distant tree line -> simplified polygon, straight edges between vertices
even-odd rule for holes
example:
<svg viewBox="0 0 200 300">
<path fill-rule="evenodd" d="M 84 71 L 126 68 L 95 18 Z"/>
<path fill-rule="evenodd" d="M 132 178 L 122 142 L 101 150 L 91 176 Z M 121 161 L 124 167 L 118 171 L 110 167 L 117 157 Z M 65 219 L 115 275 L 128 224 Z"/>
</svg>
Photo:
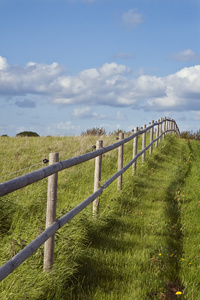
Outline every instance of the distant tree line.
<svg viewBox="0 0 200 300">
<path fill-rule="evenodd" d="M 181 134 L 181 138 L 187 139 L 191 139 L 200 140 L 200 129 L 195 132 L 191 131 L 182 131 Z"/>
<path fill-rule="evenodd" d="M 91 129 L 87 129 L 85 132 L 81 132 L 81 136 L 100 136 L 107 135 L 106 131 L 103 127 L 99 128 L 97 127 L 95 127 Z M 191 139 L 200 140 L 200 129 L 195 132 L 191 131 L 182 131 L 181 134 L 181 138 L 187 139 Z M 39 134 L 35 133 L 37 132 L 28 131 L 24 131 L 17 134 L 16 133 L 16 137 L 39 137 Z M 109 132 L 108 135 L 111 136 L 119 136 L 119 133 L 123 132 L 125 134 L 129 135 L 133 132 L 127 132 L 124 130 L 118 129 L 111 132 Z M 3 137 L 8 137 L 7 133 L 0 136 Z"/>
<path fill-rule="evenodd" d="M 16 133 L 16 137 L 27 137 L 25 136 L 30 137 L 40 137 L 38 136 L 40 135 L 35 132 L 29 131 L 24 131 L 22 132 L 21 132 L 17 134 Z M 7 134 L 3 134 L 3 135 L 0 136 L 2 137 L 8 137 L 8 135 Z"/>
<path fill-rule="evenodd" d="M 85 132 L 81 132 L 81 136 L 91 136 L 89 135 L 96 136 L 100 136 L 107 135 L 106 131 L 103 127 L 99 128 L 97 127 L 95 127 L 91 129 L 87 129 Z M 111 136 L 118 136 L 119 134 L 119 133 L 123 132 L 125 134 L 131 134 L 131 132 L 127 132 L 124 130 L 119 129 L 117 130 L 112 131 L 114 132 L 109 132 L 108 135 Z"/>
</svg>

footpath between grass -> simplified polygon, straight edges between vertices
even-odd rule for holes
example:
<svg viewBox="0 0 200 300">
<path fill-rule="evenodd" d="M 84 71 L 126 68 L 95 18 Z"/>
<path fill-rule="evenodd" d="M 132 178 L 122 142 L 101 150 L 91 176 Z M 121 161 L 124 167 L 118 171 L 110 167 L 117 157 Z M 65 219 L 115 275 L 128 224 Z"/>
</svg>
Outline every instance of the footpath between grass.
<svg viewBox="0 0 200 300">
<path fill-rule="evenodd" d="M 144 166 L 140 166 L 136 175 L 131 177 L 124 185 L 122 193 L 112 201 L 112 205 L 109 216 L 100 215 L 97 221 L 89 221 L 86 227 L 87 231 L 88 245 L 87 252 L 83 260 L 79 262 L 82 266 L 79 271 L 75 289 L 72 289 L 71 299 L 175 299 L 200 299 L 200 278 L 198 274 L 200 254 L 200 227 L 199 223 L 200 211 L 200 201 L 198 184 L 200 156 L 200 144 L 195 141 L 181 140 L 174 136 L 168 136 L 166 140 L 159 145 L 159 150 L 154 150 L 154 154 L 147 160 Z"/>
<path fill-rule="evenodd" d="M 42 271 L 43 255 L 42 247 L 21 266 L 0 284 L 0 291 L 1 299 L 8 300 L 28 299 L 35 300 L 55 299 L 62 300 L 66 299 L 85 300 L 102 299 L 111 300 L 182 299 L 193 300 L 200 299 L 200 278 L 199 274 L 200 244 L 200 190 L 198 184 L 200 171 L 200 144 L 196 141 L 188 141 L 169 135 L 159 145 L 158 149 L 154 149 L 152 155 L 148 157 L 143 165 L 139 158 L 137 173 L 133 176 L 130 169 L 124 174 L 123 191 L 116 193 L 116 183 L 101 196 L 100 212 L 97 218 L 91 217 L 91 206 L 59 231 L 56 236 L 54 267 L 51 273 L 46 274 Z M 26 245 L 38 232 L 43 225 L 45 219 L 46 193 L 42 186 L 38 185 L 38 193 L 33 186 L 35 198 L 27 197 L 30 202 L 23 200 L 23 205 L 20 201 L 23 195 L 26 199 L 27 189 L 8 197 L 2 198 L 1 205 L 1 211 L 10 211 L 13 216 L 11 225 L 3 219 L 1 226 L 1 264 Z M 64 173 L 60 185 L 59 199 L 58 216 L 71 209 L 72 203 L 66 204 L 66 193 L 73 182 L 77 183 L 79 178 L 83 171 L 82 166 L 72 178 L 77 178 L 69 184 Z M 75 200 L 79 200 L 79 194 L 75 196 L 75 189 L 69 192 Z M 82 175 L 85 180 L 88 186 L 88 177 Z M 110 157 L 112 165 L 116 158 Z M 130 154 L 133 147 L 130 145 Z M 107 164 L 107 173 L 110 172 Z M 26 225 L 21 225 L 23 220 Z"/>
</svg>

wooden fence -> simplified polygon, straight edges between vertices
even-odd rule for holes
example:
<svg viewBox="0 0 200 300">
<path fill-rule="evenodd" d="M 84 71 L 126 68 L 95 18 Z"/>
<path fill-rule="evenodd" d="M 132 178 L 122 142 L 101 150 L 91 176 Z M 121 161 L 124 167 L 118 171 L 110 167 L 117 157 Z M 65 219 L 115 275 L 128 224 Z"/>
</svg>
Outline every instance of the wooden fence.
<svg viewBox="0 0 200 300">
<path fill-rule="evenodd" d="M 142 155 L 142 161 L 145 162 L 145 153 L 149 148 L 149 153 L 151 154 L 153 150 L 153 144 L 155 143 L 156 149 L 162 138 L 164 139 L 165 135 L 175 133 L 180 137 L 180 132 L 176 123 L 175 120 L 165 117 L 160 119 L 156 122 L 152 121 L 147 128 L 145 123 L 142 128 L 134 127 L 134 133 L 125 139 L 123 134 L 120 134 L 119 141 L 109 146 L 103 147 L 103 141 L 97 141 L 96 150 L 85 154 L 62 161 L 59 161 L 59 154 L 57 153 L 50 154 L 49 161 L 49 166 L 10 180 L 2 183 L 0 183 L 0 197 L 48 177 L 47 209 L 46 220 L 46 229 L 42 233 L 23 249 L 3 265 L 0 268 L 0 282 L 12 272 L 38 249 L 41 245 L 45 243 L 44 258 L 44 271 L 49 272 L 53 265 L 54 243 L 55 232 L 62 227 L 79 213 L 93 201 L 93 215 L 97 214 L 99 206 L 100 196 L 103 192 L 114 180 L 118 179 L 117 184 L 118 191 L 122 189 L 122 175 L 128 168 L 132 166 L 133 174 L 136 170 L 137 159 Z M 94 157 L 95 159 L 94 193 L 87 198 L 74 208 L 57 220 L 56 219 L 57 184 L 58 172 L 89 160 L 93 159 Z M 101 173 L 102 155 L 118 147 L 118 172 L 111 177 L 102 185 L 100 184 L 101 180 Z M 127 165 L 123 167 L 123 145 L 133 139 L 133 158 Z M 142 151 L 137 153 L 138 136 L 142 134 Z M 147 130 L 150 134 L 150 140 L 148 146 L 146 146 L 146 136 Z M 154 126 L 156 129 L 156 138 L 153 140 L 154 132 Z"/>
</svg>

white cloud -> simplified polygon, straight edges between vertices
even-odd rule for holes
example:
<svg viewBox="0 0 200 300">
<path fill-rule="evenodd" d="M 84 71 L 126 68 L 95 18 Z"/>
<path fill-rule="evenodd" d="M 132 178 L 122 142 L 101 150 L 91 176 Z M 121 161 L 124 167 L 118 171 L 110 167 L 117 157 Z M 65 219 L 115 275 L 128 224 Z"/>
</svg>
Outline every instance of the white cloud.
<svg viewBox="0 0 200 300">
<path fill-rule="evenodd" d="M 63 67 L 58 65 L 56 62 L 50 65 L 40 64 L 34 63 L 32 62 L 27 64 L 24 68 L 20 67 L 12 66 L 8 66 L 4 58 L 0 57 L 0 61 L 3 62 L 3 69 L 4 70 L 0 69 L 0 91 L 1 95 L 24 95 L 28 93 L 45 93 L 46 95 L 48 88 L 50 93 L 53 88 L 55 92 L 54 82 L 56 77 L 60 75 L 63 71 Z"/>
<path fill-rule="evenodd" d="M 191 61 L 200 60 L 200 54 L 195 53 L 194 51 L 190 49 L 186 49 L 186 50 L 181 51 L 178 53 L 173 54 L 169 57 L 172 59 L 178 61 Z"/>
<path fill-rule="evenodd" d="M 109 77 L 114 75 L 119 76 L 117 75 L 122 75 L 130 73 L 131 69 L 124 65 L 119 65 L 113 62 L 114 63 L 105 63 L 99 70 L 100 74 L 106 77 Z"/>
<path fill-rule="evenodd" d="M 8 66 L 7 61 L 6 59 L 0 56 L 0 71 L 5 70 L 6 70 Z"/>
<path fill-rule="evenodd" d="M 149 108 L 155 110 L 156 106 L 158 110 L 162 110 L 168 108 L 175 110 L 184 110 L 188 109 L 189 110 L 200 109 L 200 87 L 199 83 L 200 77 L 200 65 L 198 65 L 193 67 L 185 68 L 176 73 L 163 78 L 162 77 L 163 87 L 163 91 L 165 94 L 160 97 L 152 97 L 148 102 Z"/>
<path fill-rule="evenodd" d="M 125 13 L 122 16 L 122 20 L 124 23 L 126 25 L 132 28 L 136 28 L 138 25 L 144 21 L 144 19 L 142 15 L 143 14 L 138 13 L 135 9 L 131 9 L 129 10 Z"/>
<path fill-rule="evenodd" d="M 175 73 L 165 77 L 160 77 L 145 75 L 139 75 L 135 78 L 131 73 L 131 69 L 127 66 L 114 63 L 105 63 L 102 67 L 87 69 L 73 76 L 66 76 L 64 73 L 64 68 L 56 63 L 49 65 L 33 63 L 29 63 L 24 67 L 15 67 L 8 65 L 6 59 L 0 57 L 1 66 L 0 73 L 0 91 L 1 97 L 5 102 L 13 100 L 13 103 L 19 106 L 33 106 L 33 98 L 35 105 L 42 100 L 48 101 L 55 105 L 80 105 L 73 111 L 73 116 L 77 118 L 90 118 L 103 119 L 107 117 L 106 114 L 99 113 L 92 108 L 99 105 L 121 107 L 131 107 L 136 110 L 139 109 L 159 111 L 194 110 L 200 110 L 200 65 L 185 68 Z"/>
</svg>

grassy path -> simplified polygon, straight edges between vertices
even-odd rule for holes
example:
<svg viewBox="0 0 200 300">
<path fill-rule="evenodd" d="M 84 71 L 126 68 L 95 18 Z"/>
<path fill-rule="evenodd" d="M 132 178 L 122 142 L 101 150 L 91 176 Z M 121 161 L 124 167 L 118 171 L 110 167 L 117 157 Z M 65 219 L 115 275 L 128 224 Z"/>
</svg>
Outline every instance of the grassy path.
<svg viewBox="0 0 200 300">
<path fill-rule="evenodd" d="M 200 249 L 199 222 L 200 212 L 199 208 L 200 202 L 198 187 L 198 171 L 200 147 L 196 141 L 189 142 L 169 136 L 170 141 L 162 143 L 159 148 L 140 169 L 135 176 L 129 179 L 120 196 L 112 199 L 113 205 L 110 209 L 110 213 L 107 218 L 102 214 L 97 222 L 90 222 L 86 225 L 88 241 L 88 247 L 86 255 L 81 263 L 82 267 L 79 275 L 77 287 L 71 294 L 71 299 L 193 299 L 200 299 L 199 283 L 200 281 L 197 272 L 199 268 Z M 183 295 L 176 295 L 177 291 Z"/>
</svg>

